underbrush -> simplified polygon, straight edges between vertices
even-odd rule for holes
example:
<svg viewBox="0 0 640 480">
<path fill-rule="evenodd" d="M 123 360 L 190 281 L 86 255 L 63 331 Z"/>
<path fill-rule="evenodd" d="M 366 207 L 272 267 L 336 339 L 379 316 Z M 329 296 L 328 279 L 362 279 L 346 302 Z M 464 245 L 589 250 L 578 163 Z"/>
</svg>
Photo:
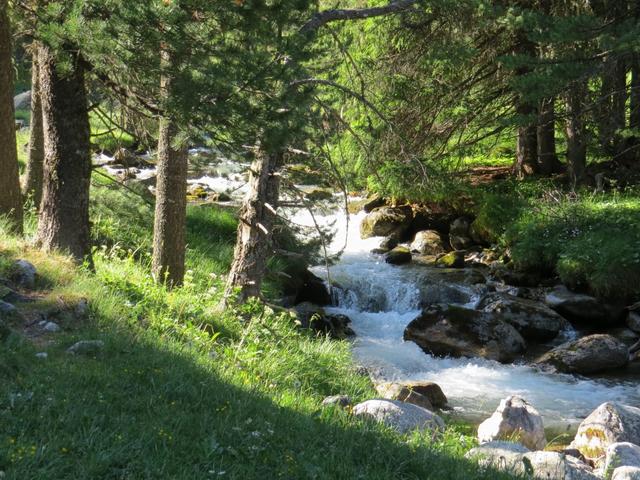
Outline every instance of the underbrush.
<svg viewBox="0 0 640 480">
<path fill-rule="evenodd" d="M 455 427 L 435 438 L 428 434 L 399 435 L 385 427 L 353 418 L 348 410 L 319 406 L 326 395 L 347 394 L 356 402 L 376 396 L 368 378 L 352 367 L 349 342 L 336 341 L 298 329 L 290 313 L 277 313 L 257 302 L 220 312 L 218 308 L 228 257 L 218 249 L 231 246 L 236 225 L 231 213 L 213 208 L 189 209 L 189 270 L 184 287 L 170 291 L 152 282 L 146 255 L 139 253 L 148 247 L 150 212 L 102 186 L 94 189 L 92 216 L 97 237 L 105 242 L 94 252 L 95 273 L 75 268 L 67 258 L 39 252 L 24 242 L 4 234 L 0 238 L 0 276 L 6 276 L 15 258 L 27 258 L 37 266 L 40 276 L 32 303 L 18 305 L 22 311 L 44 309 L 48 305 L 71 305 L 78 299 L 88 299 L 88 313 L 63 318 L 60 333 L 44 334 L 15 320 L 11 325 L 17 332 L 0 346 L 0 471 L 4 479 L 161 478 L 192 479 L 213 478 L 369 478 L 497 479 L 508 477 L 482 470 L 462 457 L 474 441 Z M 89 355 L 69 355 L 65 349 L 79 340 L 103 340 L 103 350 Z M 47 352 L 47 358 L 36 358 L 36 352 Z M 31 333 L 28 341 L 20 332 Z"/>
</svg>

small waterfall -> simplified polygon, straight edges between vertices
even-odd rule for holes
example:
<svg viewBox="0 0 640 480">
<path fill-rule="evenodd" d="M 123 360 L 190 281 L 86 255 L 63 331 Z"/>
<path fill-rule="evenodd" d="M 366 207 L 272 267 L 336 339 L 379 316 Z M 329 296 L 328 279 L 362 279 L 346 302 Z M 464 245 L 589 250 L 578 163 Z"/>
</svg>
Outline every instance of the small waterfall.
<svg viewBox="0 0 640 480">
<path fill-rule="evenodd" d="M 376 380 L 384 381 L 405 380 L 425 380 L 437 382 L 443 389 L 455 411 L 462 417 L 471 421 L 480 421 L 492 413 L 502 398 L 514 394 L 522 395 L 541 412 L 547 426 L 564 429 L 572 428 L 598 405 L 606 401 L 621 401 L 637 405 L 640 401 L 640 390 L 635 383 L 609 380 L 593 380 L 568 375 L 546 374 L 526 365 L 505 365 L 492 361 L 476 358 L 472 359 L 436 358 L 423 352 L 415 343 L 402 341 L 404 329 L 420 312 L 420 288 L 429 288 L 428 266 L 393 266 L 386 264 L 381 256 L 369 253 L 380 243 L 380 238 L 361 240 L 359 234 L 359 226 L 364 214 L 353 215 L 347 225 L 344 213 L 333 217 L 321 218 L 320 221 L 335 222 L 337 230 L 332 249 L 337 252 L 347 244 L 339 262 L 330 268 L 332 282 L 338 286 L 335 290 L 337 305 L 329 310 L 350 316 L 356 336 L 353 347 L 356 360 L 369 368 Z M 458 285 L 462 304 L 473 307 L 478 297 L 472 287 Z M 326 269 L 317 266 L 313 272 L 326 278 Z M 303 222 L 304 213 L 300 212 L 297 220 Z"/>
</svg>

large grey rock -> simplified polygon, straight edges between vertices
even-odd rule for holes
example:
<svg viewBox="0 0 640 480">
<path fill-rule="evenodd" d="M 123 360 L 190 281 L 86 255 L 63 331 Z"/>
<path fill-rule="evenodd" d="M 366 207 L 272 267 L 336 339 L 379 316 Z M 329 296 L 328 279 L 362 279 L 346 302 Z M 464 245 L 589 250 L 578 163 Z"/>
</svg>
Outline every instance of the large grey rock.
<svg viewBox="0 0 640 480">
<path fill-rule="evenodd" d="M 419 393 L 416 392 L 408 386 L 400 383 L 383 383 L 375 386 L 376 390 L 381 397 L 388 400 L 395 400 L 416 405 L 433 412 L 434 408 L 428 398 Z"/>
<path fill-rule="evenodd" d="M 640 480 L 640 468 L 636 467 L 621 467 L 614 469 L 610 480 Z"/>
<path fill-rule="evenodd" d="M 33 264 L 23 259 L 21 259 L 14 262 L 12 269 L 12 280 L 17 284 L 25 288 L 32 289 L 35 287 L 37 269 Z"/>
<path fill-rule="evenodd" d="M 31 90 L 24 92 L 14 96 L 14 110 L 22 110 L 29 109 L 31 104 Z"/>
<path fill-rule="evenodd" d="M 531 451 L 520 444 L 511 442 L 501 441 L 493 441 L 481 445 L 469 451 L 464 457 L 475 461 L 482 467 L 486 469 L 493 469 L 508 472 L 516 476 L 524 474 L 523 455 Z"/>
<path fill-rule="evenodd" d="M 445 425 L 443 420 L 437 415 L 424 408 L 411 404 L 392 400 L 380 399 L 366 401 L 357 405 L 353 409 L 353 414 L 357 416 L 371 419 L 384 424 L 392 428 L 400 433 L 405 433 L 416 429 L 432 431 L 444 429 Z"/>
<path fill-rule="evenodd" d="M 615 326 L 621 323 L 623 319 L 624 309 L 617 306 L 604 304 L 596 298 L 591 296 L 572 292 L 564 286 L 558 286 L 546 295 L 545 299 L 545 303 L 550 307 L 572 322 L 600 327 L 610 327 Z"/>
<path fill-rule="evenodd" d="M 493 415 L 478 426 L 478 439 L 481 443 L 499 440 L 509 440 L 518 442 L 532 450 L 542 450 L 547 445 L 542 418 L 536 409 L 519 396 L 511 396 L 502 400 Z"/>
<path fill-rule="evenodd" d="M 383 207 L 375 209 L 364 218 L 360 226 L 360 233 L 362 238 L 367 238 L 375 236 L 383 236 L 394 235 L 401 236 L 406 232 L 410 225 L 413 217 L 412 207 L 406 206 L 400 207 Z"/>
<path fill-rule="evenodd" d="M 498 312 L 503 314 L 504 320 L 514 326 L 526 340 L 542 342 L 552 340 L 567 326 L 567 321 L 552 309 L 541 303 L 531 300 L 517 297 L 504 293 L 493 292 L 486 295 L 481 299 L 477 308 L 489 312 Z"/>
<path fill-rule="evenodd" d="M 537 451 L 524 454 L 522 460 L 524 467 L 525 474 L 530 478 L 545 480 L 549 479 L 556 480 L 601 480 L 594 472 L 592 468 L 573 457 L 556 452 Z"/>
<path fill-rule="evenodd" d="M 581 452 L 587 458 L 594 461 L 604 457 L 610 445 L 621 442 L 629 442 L 636 445 L 640 444 L 640 408 L 626 405 L 616 402 L 607 402 L 602 404 L 587 417 L 580 425 L 571 446 Z"/>
<path fill-rule="evenodd" d="M 424 255 L 435 255 L 443 253 L 446 251 L 444 243 L 439 232 L 432 230 L 424 230 L 416 233 L 410 247 L 411 251 Z"/>
<path fill-rule="evenodd" d="M 607 447 L 604 468 L 604 472 L 611 472 L 617 468 L 625 466 L 640 468 L 640 447 L 634 444 L 627 442 L 620 442 L 612 444 Z"/>
<path fill-rule="evenodd" d="M 437 356 L 470 357 L 480 357 L 505 362 L 511 361 L 526 349 L 526 343 L 516 329 L 502 319 L 500 314 L 484 312 L 454 306 L 436 307 L 426 310 L 406 327 L 403 339 L 413 341 L 427 352 Z"/>
<path fill-rule="evenodd" d="M 584 337 L 580 339 L 562 344 L 538 358 L 536 363 L 543 366 L 549 366 L 559 372 L 565 373 L 590 374 L 622 367 L 628 363 L 629 357 L 628 347 L 624 343 L 610 335 L 602 334 L 597 334 Z"/>
</svg>

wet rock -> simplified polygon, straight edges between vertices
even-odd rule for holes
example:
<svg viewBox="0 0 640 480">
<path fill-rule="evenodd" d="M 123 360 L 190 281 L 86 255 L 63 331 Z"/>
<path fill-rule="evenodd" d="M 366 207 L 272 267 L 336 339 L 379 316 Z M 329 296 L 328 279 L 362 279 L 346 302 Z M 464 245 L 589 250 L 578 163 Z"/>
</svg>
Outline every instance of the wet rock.
<svg viewBox="0 0 640 480">
<path fill-rule="evenodd" d="M 452 285 L 438 283 L 434 284 L 423 284 L 419 285 L 420 299 L 420 308 L 428 308 L 434 305 L 441 304 L 467 304 L 473 299 L 473 292 L 469 289 L 459 285 Z"/>
<path fill-rule="evenodd" d="M 383 207 L 376 209 L 367 215 L 363 220 L 360 226 L 360 233 L 362 238 L 367 238 L 375 236 L 386 236 L 394 234 L 400 237 L 407 231 L 411 223 L 413 216 L 412 208 L 408 206 L 401 207 Z"/>
<path fill-rule="evenodd" d="M 604 472 L 610 472 L 619 467 L 625 467 L 623 466 L 640 468 L 640 447 L 634 444 L 627 442 L 620 442 L 609 445 L 606 451 L 606 458 L 604 466 Z"/>
<path fill-rule="evenodd" d="M 607 402 L 602 404 L 587 417 L 580 425 L 571 446 L 577 449 L 588 459 L 595 461 L 605 456 L 608 448 L 613 444 L 621 442 L 628 442 L 636 445 L 640 444 L 640 408 L 622 404 L 617 402 Z"/>
<path fill-rule="evenodd" d="M 76 343 L 67 349 L 67 353 L 71 354 L 80 355 L 94 355 L 99 353 L 103 350 L 104 346 L 104 342 L 99 340 L 84 340 Z"/>
<path fill-rule="evenodd" d="M 37 270 L 33 264 L 26 260 L 21 259 L 16 261 L 15 261 L 12 267 L 12 279 L 18 286 L 29 289 L 33 289 L 35 287 Z"/>
<path fill-rule="evenodd" d="M 482 443 L 498 440 L 509 440 L 517 442 L 532 450 L 542 450 L 547 444 L 542 419 L 538 411 L 519 396 L 511 396 L 502 400 L 493 415 L 478 427 L 478 440 Z"/>
<path fill-rule="evenodd" d="M 629 356 L 628 347 L 623 343 L 610 335 L 602 334 L 597 334 L 584 337 L 577 340 L 565 343 L 553 349 L 537 359 L 536 363 L 543 366 L 550 366 L 558 372 L 580 374 L 591 374 L 625 366 L 628 362 Z"/>
<path fill-rule="evenodd" d="M 343 408 L 348 408 L 351 404 L 351 399 L 346 395 L 336 395 L 330 396 L 325 398 L 322 402 L 322 406 L 337 406 Z"/>
<path fill-rule="evenodd" d="M 436 260 L 435 265 L 439 267 L 449 268 L 460 269 L 465 267 L 465 252 L 461 251 L 454 251 L 446 254 L 440 257 Z"/>
<path fill-rule="evenodd" d="M 368 418 L 384 424 L 400 433 L 405 433 L 413 430 L 432 431 L 438 431 L 444 429 L 445 425 L 443 420 L 437 415 L 424 408 L 408 403 L 390 400 L 380 399 L 366 401 L 357 405 L 353 409 L 353 414 L 359 417 Z"/>
<path fill-rule="evenodd" d="M 291 277 L 289 282 L 286 282 L 287 286 L 285 287 L 286 291 L 295 294 L 295 303 L 311 302 L 317 305 L 327 305 L 331 304 L 331 295 L 324 281 L 306 268 L 300 271 L 294 267 L 286 271 Z"/>
<path fill-rule="evenodd" d="M 421 315 L 410 323 L 405 330 L 403 339 L 413 341 L 428 353 L 438 356 L 469 357 L 481 357 L 502 362 L 512 361 L 516 356 L 524 351 L 526 347 L 525 341 L 515 328 L 503 320 L 499 314 L 484 312 L 453 306 L 446 307 L 436 307 L 423 311 Z"/>
<path fill-rule="evenodd" d="M 320 333 L 329 334 L 332 338 L 343 339 L 355 334 L 349 325 L 351 321 L 346 315 L 327 313 L 322 307 L 308 302 L 304 302 L 296 306 L 293 311 L 301 327 L 310 329 Z"/>
<path fill-rule="evenodd" d="M 392 250 L 398 246 L 398 239 L 392 236 L 390 236 L 383 239 L 380 243 L 379 247 L 371 251 L 373 252 L 371 253 L 382 254 L 386 253 Z"/>
<path fill-rule="evenodd" d="M 400 265 L 410 263 L 412 258 L 411 252 L 405 247 L 400 246 L 395 248 L 386 254 L 385 258 L 385 262 L 389 264 L 396 265 Z"/>
<path fill-rule="evenodd" d="M 421 275 L 418 281 L 421 283 L 439 283 L 441 284 L 471 286 L 486 283 L 486 278 L 480 269 L 472 268 L 459 269 L 431 268 Z"/>
<path fill-rule="evenodd" d="M 622 307 L 604 304 L 594 297 L 588 295 L 571 292 L 564 286 L 558 286 L 546 295 L 545 299 L 545 303 L 550 307 L 569 320 L 576 323 L 590 325 L 595 327 L 606 328 L 612 327 L 622 323 L 624 312 Z"/>
<path fill-rule="evenodd" d="M 454 250 L 463 250 L 467 249 L 473 245 L 473 241 L 470 234 L 470 229 L 471 221 L 466 217 L 460 217 L 453 221 L 454 222 L 450 225 L 449 234 L 449 243 Z"/>
<path fill-rule="evenodd" d="M 485 295 L 480 301 L 477 308 L 488 312 L 495 312 L 503 314 L 504 320 L 511 324 L 527 340 L 542 342 L 553 340 L 567 325 L 566 320 L 553 310 L 542 303 L 514 296 L 504 293 L 495 292 Z"/>
<path fill-rule="evenodd" d="M 469 451 L 464 457 L 476 461 L 483 469 L 493 469 L 508 472 L 516 476 L 525 474 L 524 465 L 522 461 L 524 454 L 531 452 L 521 444 L 505 441 L 495 441 L 483 444 Z"/>
<path fill-rule="evenodd" d="M 383 383 L 375 386 L 376 390 L 381 397 L 388 400 L 395 400 L 412 404 L 419 406 L 433 412 L 434 408 L 428 398 L 416 392 L 406 385 L 398 383 Z"/>
<path fill-rule="evenodd" d="M 626 467 L 619 467 L 614 470 L 611 477 L 611 480 L 640 480 L 640 468 L 634 467 L 624 466 Z"/>
<path fill-rule="evenodd" d="M 423 255 L 438 255 L 446 252 L 444 241 L 438 232 L 434 230 L 424 230 L 416 233 L 416 234 L 410 247 L 411 251 Z"/>
<path fill-rule="evenodd" d="M 545 479 L 562 480 L 598 480 L 600 479 L 589 466 L 583 463 L 571 456 L 567 456 L 557 452 L 536 451 L 524 454 L 522 460 L 525 473 L 530 477 L 541 480 Z"/>
<path fill-rule="evenodd" d="M 413 382 L 405 383 L 412 391 L 422 395 L 427 398 L 433 407 L 438 408 L 446 408 L 448 404 L 448 400 L 446 396 L 439 385 L 433 382 L 426 382 Z"/>
<path fill-rule="evenodd" d="M 627 327 L 636 333 L 640 334 L 640 312 L 636 311 L 630 311 L 627 316 L 626 323 Z"/>
<path fill-rule="evenodd" d="M 492 274 L 495 279 L 502 282 L 507 285 L 522 287 L 534 287 L 539 286 L 542 280 L 541 276 L 535 272 L 523 272 L 514 270 L 506 265 L 496 264 L 492 269 Z"/>
<path fill-rule="evenodd" d="M 366 200 L 366 201 L 363 205 L 364 212 L 369 213 L 378 208 L 385 206 L 386 202 L 384 198 L 377 196 L 373 196 Z"/>
</svg>

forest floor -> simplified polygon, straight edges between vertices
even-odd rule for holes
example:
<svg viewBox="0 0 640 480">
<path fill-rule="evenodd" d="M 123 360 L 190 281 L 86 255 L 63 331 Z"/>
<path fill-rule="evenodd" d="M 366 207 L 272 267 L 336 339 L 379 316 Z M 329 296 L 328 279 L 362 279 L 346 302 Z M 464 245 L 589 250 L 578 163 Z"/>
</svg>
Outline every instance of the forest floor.
<svg viewBox="0 0 640 480">
<path fill-rule="evenodd" d="M 133 195 L 101 185 L 93 185 L 92 218 L 96 241 L 101 247 L 94 252 L 95 272 L 73 266 L 65 257 L 41 253 L 29 245 L 34 229 L 34 215 L 29 216 L 27 241 L 0 234 L 0 277 L 10 280 L 15 259 L 31 261 L 39 271 L 34 289 L 15 289 L 24 298 L 16 304 L 21 312 L 10 324 L 14 332 L 0 345 L 0 478 L 7 479 L 212 478 L 341 478 L 386 479 L 390 478 L 489 479 L 508 478 L 494 472 L 481 470 L 463 456 L 474 444 L 471 430 L 463 426 L 452 426 L 441 436 L 416 433 L 404 437 L 378 424 L 362 421 L 338 407 L 320 407 L 327 395 L 346 394 L 355 402 L 376 397 L 372 384 L 352 364 L 349 342 L 332 340 L 298 329 L 289 314 L 278 314 L 256 303 L 222 313 L 215 310 L 232 252 L 236 220 L 228 211 L 209 207 L 190 207 L 188 218 L 188 273 L 185 287 L 170 292 L 154 284 L 149 271 L 150 207 Z M 104 342 L 85 354 L 70 355 L 66 349 L 81 340 Z M 47 332 L 39 322 L 47 320 L 59 326 L 60 331 Z"/>
</svg>

